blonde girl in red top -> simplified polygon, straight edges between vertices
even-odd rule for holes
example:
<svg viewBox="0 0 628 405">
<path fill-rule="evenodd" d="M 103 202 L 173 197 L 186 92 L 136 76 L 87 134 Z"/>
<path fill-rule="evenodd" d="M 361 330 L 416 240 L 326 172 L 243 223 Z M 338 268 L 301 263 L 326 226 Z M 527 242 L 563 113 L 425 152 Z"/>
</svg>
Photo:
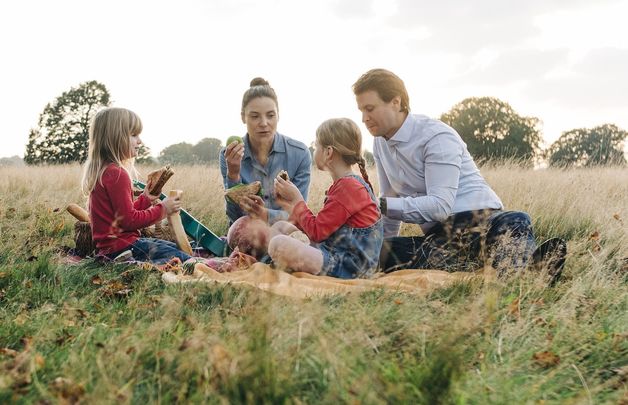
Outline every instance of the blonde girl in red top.
<svg viewBox="0 0 628 405">
<path fill-rule="evenodd" d="M 316 216 L 310 209 L 296 186 L 289 181 L 279 178 L 275 180 L 275 191 L 279 205 L 290 214 L 289 219 L 314 242 L 311 246 L 285 235 L 276 235 L 270 240 L 268 252 L 274 263 L 298 271 L 341 278 L 367 277 L 376 269 L 383 239 L 383 226 L 379 209 L 365 167 L 365 162 L 362 153 L 361 131 L 352 120 L 345 118 L 325 120 L 318 128 L 316 134 L 314 161 L 318 169 L 328 171 L 334 182 L 327 191 L 324 205 Z M 357 163 L 361 176 L 356 175 L 351 168 Z"/>
<path fill-rule="evenodd" d="M 179 199 L 167 198 L 156 205 L 151 205 L 158 197 L 149 194 L 147 186 L 137 200 L 133 200 L 131 177 L 138 177 L 133 163 L 142 142 L 139 136 L 142 130 L 141 119 L 133 112 L 123 108 L 107 108 L 98 112 L 94 117 L 89 130 L 89 149 L 82 180 L 83 193 L 89 194 L 89 212 L 92 229 L 92 236 L 99 254 L 112 259 L 129 250 L 135 260 L 152 262 L 158 264 L 166 262 L 176 256 L 183 261 L 191 257 L 179 250 L 173 242 L 157 239 L 140 237 L 139 229 L 152 225 L 167 215 L 178 211 L 182 207 Z"/>
</svg>

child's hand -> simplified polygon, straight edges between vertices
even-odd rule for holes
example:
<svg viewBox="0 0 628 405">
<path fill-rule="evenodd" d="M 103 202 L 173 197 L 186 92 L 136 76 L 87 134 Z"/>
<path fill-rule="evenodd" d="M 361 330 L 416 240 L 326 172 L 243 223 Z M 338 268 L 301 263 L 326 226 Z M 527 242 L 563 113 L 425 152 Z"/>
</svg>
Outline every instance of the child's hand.
<svg viewBox="0 0 628 405">
<path fill-rule="evenodd" d="M 149 187 L 148 185 L 144 188 L 143 193 L 151 202 L 151 203 L 158 199 L 160 197 L 157 195 L 151 195 L 149 191 L 151 187 Z"/>
<path fill-rule="evenodd" d="M 249 215 L 254 218 L 258 218 L 268 223 L 268 209 L 265 207 L 263 199 L 257 195 L 243 196 L 240 201 L 240 207 Z"/>
<path fill-rule="evenodd" d="M 170 215 L 179 211 L 180 211 L 181 207 L 181 202 L 179 197 L 174 198 L 172 197 L 168 197 L 161 202 L 165 208 L 166 210 L 167 215 Z"/>
<path fill-rule="evenodd" d="M 274 192 L 277 202 L 283 209 L 289 213 L 291 213 L 295 205 L 301 201 L 305 201 L 299 190 L 291 181 L 280 178 L 275 178 L 274 183 Z"/>
</svg>

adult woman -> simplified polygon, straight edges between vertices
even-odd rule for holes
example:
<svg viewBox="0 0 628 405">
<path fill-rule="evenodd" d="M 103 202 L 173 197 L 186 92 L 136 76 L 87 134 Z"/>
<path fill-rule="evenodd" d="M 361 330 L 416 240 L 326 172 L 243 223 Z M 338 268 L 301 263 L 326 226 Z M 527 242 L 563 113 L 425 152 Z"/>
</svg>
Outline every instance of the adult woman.
<svg viewBox="0 0 628 405">
<path fill-rule="evenodd" d="M 281 170 L 285 170 L 306 200 L 309 190 L 311 163 L 311 156 L 306 144 L 276 132 L 279 116 L 277 94 L 265 79 L 255 78 L 250 82 L 250 87 L 243 95 L 241 111 L 241 118 L 247 129 L 247 133 L 243 138 L 243 142 L 233 142 L 220 152 L 220 166 L 225 190 L 239 184 L 249 184 L 255 181 L 262 182 L 263 197 L 254 196 L 243 198 L 239 205 L 227 200 L 226 212 L 231 223 L 245 215 L 260 219 L 271 225 L 280 220 L 286 220 L 289 216 L 276 202 L 272 192 L 274 179 Z"/>
</svg>

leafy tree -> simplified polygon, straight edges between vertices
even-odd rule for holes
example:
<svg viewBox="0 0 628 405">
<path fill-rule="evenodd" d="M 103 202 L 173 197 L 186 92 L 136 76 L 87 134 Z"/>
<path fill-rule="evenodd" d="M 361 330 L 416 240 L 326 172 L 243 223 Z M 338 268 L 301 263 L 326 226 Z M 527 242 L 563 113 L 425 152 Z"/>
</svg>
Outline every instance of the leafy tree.
<svg viewBox="0 0 628 405">
<path fill-rule="evenodd" d="M 149 164 L 156 163 L 157 160 L 151 156 L 150 148 L 143 144 L 139 146 L 138 154 L 135 159 L 135 162 L 139 164 Z"/>
<path fill-rule="evenodd" d="M 200 163 L 218 163 L 220 151 L 222 147 L 220 140 L 215 138 L 204 138 L 194 145 L 192 152 L 194 156 L 194 161 Z"/>
<path fill-rule="evenodd" d="M 23 159 L 16 155 L 15 156 L 9 157 L 4 157 L 0 158 L 0 166 L 21 166 L 25 165 Z"/>
<path fill-rule="evenodd" d="M 615 164 L 626 164 L 626 160 L 624 156 L 624 143 L 628 137 L 628 132 L 619 128 L 615 125 L 611 124 L 606 124 L 590 129 L 574 129 L 563 133 L 558 140 L 551 145 L 547 152 L 550 166 L 560 166 L 564 167 L 571 166 L 589 166 Z"/>
<path fill-rule="evenodd" d="M 193 145 L 185 142 L 174 144 L 167 147 L 162 150 L 159 155 L 159 162 L 166 164 L 172 163 L 179 164 L 189 164 L 194 162 Z"/>
<path fill-rule="evenodd" d="M 63 93 L 51 103 L 47 104 L 40 116 L 37 127 L 31 129 L 24 159 L 27 164 L 60 164 L 78 161 L 83 162 L 87 157 L 89 135 L 88 131 L 90 122 L 94 114 L 102 108 L 110 105 L 110 95 L 104 84 L 94 81 L 89 81 L 81 84 L 77 87 Z"/>
<path fill-rule="evenodd" d="M 470 153 L 474 158 L 488 160 L 495 159 L 500 160 L 513 158 L 528 161 L 540 155 L 541 136 L 538 127 L 540 122 L 538 118 L 532 117 L 524 117 L 517 114 L 509 104 L 498 99 L 489 97 L 468 98 L 457 104 L 448 112 L 441 116 L 441 120 L 455 129 L 460 135 L 466 144 Z"/>
</svg>

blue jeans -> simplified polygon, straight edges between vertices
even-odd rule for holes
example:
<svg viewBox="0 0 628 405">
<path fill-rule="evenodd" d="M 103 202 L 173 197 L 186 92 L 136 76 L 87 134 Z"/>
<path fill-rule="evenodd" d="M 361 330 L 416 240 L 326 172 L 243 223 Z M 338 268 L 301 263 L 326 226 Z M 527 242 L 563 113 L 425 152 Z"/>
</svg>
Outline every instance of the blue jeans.
<svg viewBox="0 0 628 405">
<path fill-rule="evenodd" d="M 474 270 L 486 264 L 490 264 L 499 271 L 518 270 L 525 268 L 536 246 L 530 218 L 527 213 L 516 211 L 484 210 L 456 213 L 445 221 L 434 226 L 424 237 L 394 237 L 385 239 L 380 256 L 380 268 L 386 272 L 404 269 L 413 269 L 430 268 L 454 271 Z"/>
<path fill-rule="evenodd" d="M 173 242 L 154 238 L 140 238 L 125 250 L 131 250 L 134 260 L 141 261 L 150 262 L 154 264 L 162 264 L 166 263 L 173 258 L 177 257 L 183 262 L 192 257 L 178 249 L 177 245 Z M 106 256 L 112 259 L 119 254 L 123 252 L 121 251 Z"/>
</svg>

